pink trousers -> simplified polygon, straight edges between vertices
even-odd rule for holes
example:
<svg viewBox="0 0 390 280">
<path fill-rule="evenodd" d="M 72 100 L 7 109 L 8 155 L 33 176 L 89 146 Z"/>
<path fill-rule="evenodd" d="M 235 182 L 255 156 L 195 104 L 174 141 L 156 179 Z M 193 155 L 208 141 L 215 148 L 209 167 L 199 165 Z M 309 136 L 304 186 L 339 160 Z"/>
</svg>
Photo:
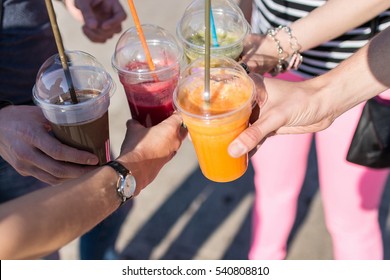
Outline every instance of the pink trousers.
<svg viewBox="0 0 390 280">
<path fill-rule="evenodd" d="M 339 117 L 328 129 L 317 133 L 315 137 L 321 197 L 324 209 L 326 225 L 332 239 L 334 259 L 383 259 L 383 247 L 381 233 L 378 220 L 378 211 L 382 193 L 388 174 L 388 169 L 377 170 L 363 167 L 347 162 L 345 158 L 363 106 L 362 103 Z M 286 255 L 286 243 L 294 222 L 297 208 L 298 197 L 303 183 L 307 166 L 307 161 L 313 134 L 304 134 L 300 135 L 282 135 L 268 138 L 251 160 L 255 171 L 256 196 L 253 212 L 252 238 L 249 259 L 284 259 Z M 281 74 L 281 79 L 297 81 L 302 78 L 290 73 Z"/>
</svg>

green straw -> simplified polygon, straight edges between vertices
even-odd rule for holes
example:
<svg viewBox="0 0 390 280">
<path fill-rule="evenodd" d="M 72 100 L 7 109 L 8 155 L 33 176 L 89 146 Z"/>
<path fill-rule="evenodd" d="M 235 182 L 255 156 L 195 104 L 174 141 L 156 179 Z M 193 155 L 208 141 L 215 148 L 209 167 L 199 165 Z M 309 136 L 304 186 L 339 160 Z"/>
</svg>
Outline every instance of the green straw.
<svg viewBox="0 0 390 280">
<path fill-rule="evenodd" d="M 72 102 L 72 103 L 77 105 L 78 101 L 73 84 L 72 79 L 68 65 L 66 56 L 60 32 L 58 26 L 54 9 L 51 0 L 45 0 L 46 6 L 49 16 L 57 47 L 59 54 L 60 59 L 64 72 Z"/>
<path fill-rule="evenodd" d="M 210 103 L 210 36 L 210 18 L 211 4 L 211 0 L 205 0 L 205 84 L 204 95 L 204 99 L 207 105 Z"/>
</svg>

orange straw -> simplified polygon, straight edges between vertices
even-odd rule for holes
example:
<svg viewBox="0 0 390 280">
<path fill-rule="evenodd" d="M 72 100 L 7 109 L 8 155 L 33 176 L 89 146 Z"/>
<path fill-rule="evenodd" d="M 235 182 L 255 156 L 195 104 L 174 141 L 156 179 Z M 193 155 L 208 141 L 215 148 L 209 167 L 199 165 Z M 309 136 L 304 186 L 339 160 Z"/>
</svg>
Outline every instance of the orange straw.
<svg viewBox="0 0 390 280">
<path fill-rule="evenodd" d="M 151 71 L 155 71 L 155 66 L 151 57 L 145 37 L 137 14 L 133 0 L 128 0 L 129 7 L 135 24 L 136 28 L 142 44 L 147 60 L 148 65 Z"/>
</svg>

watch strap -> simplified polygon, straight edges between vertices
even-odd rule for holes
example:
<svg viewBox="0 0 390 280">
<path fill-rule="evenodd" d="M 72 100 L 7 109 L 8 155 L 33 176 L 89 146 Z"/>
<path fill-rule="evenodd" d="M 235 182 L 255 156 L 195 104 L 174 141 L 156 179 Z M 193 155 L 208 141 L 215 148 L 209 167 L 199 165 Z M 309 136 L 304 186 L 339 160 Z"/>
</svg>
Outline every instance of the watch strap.
<svg viewBox="0 0 390 280">
<path fill-rule="evenodd" d="M 129 174 L 131 174 L 131 172 L 124 166 L 120 163 L 116 161 L 110 161 L 106 163 L 103 165 L 107 165 L 113 168 L 116 172 L 120 174 L 122 178 L 124 178 Z M 117 186 L 117 191 L 118 195 L 121 199 L 122 200 L 120 206 L 124 204 L 126 201 L 131 199 L 133 197 L 127 197 L 122 194 L 120 189 Z"/>
<path fill-rule="evenodd" d="M 116 161 L 110 161 L 105 164 L 106 165 L 108 165 L 115 169 L 118 173 L 125 177 L 127 175 L 131 172 L 130 171 L 120 163 Z"/>
</svg>

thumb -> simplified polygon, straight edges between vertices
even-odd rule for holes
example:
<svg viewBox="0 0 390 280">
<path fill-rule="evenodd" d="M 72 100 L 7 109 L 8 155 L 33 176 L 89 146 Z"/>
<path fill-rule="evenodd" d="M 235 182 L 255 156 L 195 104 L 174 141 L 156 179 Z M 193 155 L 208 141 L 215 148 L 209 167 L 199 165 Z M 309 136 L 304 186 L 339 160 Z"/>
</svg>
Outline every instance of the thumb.
<svg viewBox="0 0 390 280">
<path fill-rule="evenodd" d="M 250 126 L 246 129 L 230 144 L 228 148 L 228 152 L 232 157 L 236 158 L 248 153 L 252 150 L 260 147 L 267 137 L 277 134 L 278 129 L 284 125 L 285 121 L 284 117 L 274 113 L 271 113 L 267 116 L 263 116 L 257 120 L 254 124 Z"/>
<path fill-rule="evenodd" d="M 172 130 L 176 130 L 180 140 L 183 141 L 186 137 L 188 133 L 187 129 L 183 123 L 182 119 L 178 113 L 176 112 L 162 122 L 163 125 L 168 125 Z"/>
</svg>

